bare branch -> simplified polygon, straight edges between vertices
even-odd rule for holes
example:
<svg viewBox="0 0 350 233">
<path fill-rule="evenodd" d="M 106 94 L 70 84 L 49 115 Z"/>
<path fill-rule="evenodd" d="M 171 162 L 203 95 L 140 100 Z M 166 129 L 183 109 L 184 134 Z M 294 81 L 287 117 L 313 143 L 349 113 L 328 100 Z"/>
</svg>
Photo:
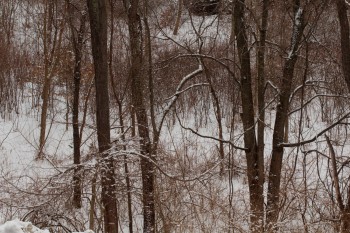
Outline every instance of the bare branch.
<svg viewBox="0 0 350 233">
<path fill-rule="evenodd" d="M 339 124 L 342 122 L 340 121 L 342 121 L 350 116 L 350 112 L 349 112 L 346 114 L 338 120 L 326 128 L 324 129 L 315 136 L 312 138 L 308 140 L 303 141 L 296 143 L 281 143 L 277 146 L 282 147 L 295 147 L 304 145 L 315 141 L 315 140 L 326 132 L 333 128 Z"/>
</svg>

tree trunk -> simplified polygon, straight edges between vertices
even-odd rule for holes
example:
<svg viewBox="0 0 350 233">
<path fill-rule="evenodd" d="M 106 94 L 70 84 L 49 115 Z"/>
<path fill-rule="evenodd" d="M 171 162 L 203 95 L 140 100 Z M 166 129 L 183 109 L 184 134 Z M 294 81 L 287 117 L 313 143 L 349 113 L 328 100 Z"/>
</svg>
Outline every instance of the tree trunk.
<svg viewBox="0 0 350 233">
<path fill-rule="evenodd" d="M 264 97 L 265 87 L 265 48 L 267 28 L 268 10 L 269 0 L 263 0 L 262 13 L 261 20 L 260 37 L 258 45 L 257 63 L 258 75 L 258 116 L 258 129 L 257 133 L 258 145 L 258 150 L 259 170 L 262 171 L 260 174 L 261 175 L 260 180 L 261 181 L 260 185 L 263 185 L 264 181 L 264 144 L 265 114 L 265 101 Z"/>
<path fill-rule="evenodd" d="M 251 226 L 250 225 L 251 232 L 263 232 L 263 214 L 264 209 L 263 188 L 261 179 L 263 171 L 259 169 L 262 167 L 259 163 L 258 150 L 256 142 L 254 112 L 254 107 L 252 91 L 252 85 L 250 63 L 250 56 L 248 46 L 248 41 L 245 30 L 244 11 L 245 4 L 244 1 L 236 0 L 234 3 L 234 31 L 236 36 L 238 53 L 240 65 L 241 84 L 242 118 L 244 134 L 244 141 L 245 147 L 249 150 L 245 150 L 247 163 L 247 171 L 249 190 L 251 214 L 250 216 Z"/>
<path fill-rule="evenodd" d="M 342 59 L 342 66 L 344 78 L 348 88 L 349 91 L 350 89 L 350 48 L 349 27 L 349 23 L 347 15 L 347 6 L 344 0 L 337 0 L 336 3 L 337 4 L 338 18 L 340 26 L 341 47 Z"/>
<path fill-rule="evenodd" d="M 39 150 L 38 152 L 37 159 L 43 159 L 43 152 L 45 144 L 46 138 L 46 129 L 47 115 L 49 103 L 51 80 L 59 59 L 56 57 L 56 51 L 59 50 L 61 43 L 64 26 L 62 22 L 59 28 L 55 28 L 55 31 L 53 41 L 51 36 L 52 30 L 52 23 L 54 7 L 54 1 L 50 0 L 45 1 L 44 26 L 43 32 L 44 58 L 44 81 L 42 95 L 41 95 L 43 103 L 42 104 L 42 108 L 40 122 Z"/>
<path fill-rule="evenodd" d="M 279 145 L 284 142 L 285 136 L 285 125 L 288 118 L 289 98 L 291 93 L 292 83 L 294 75 L 294 67 L 298 58 L 297 51 L 300 45 L 304 27 L 303 16 L 303 11 L 298 0 L 296 0 L 295 3 L 296 8 L 294 16 L 294 23 L 289 54 L 284 66 L 283 71 L 282 84 L 279 96 L 276 112 L 276 116 L 273 135 L 273 143 L 272 156 L 270 164 L 267 199 L 267 208 L 266 219 L 268 232 L 277 232 L 276 225 L 279 213 L 279 199 L 281 174 L 283 155 L 283 147 Z"/>
<path fill-rule="evenodd" d="M 74 168 L 73 183 L 73 206 L 77 208 L 81 208 L 82 202 L 81 194 L 82 194 L 80 167 L 81 154 L 80 153 L 80 141 L 81 143 L 79 128 L 79 103 L 80 91 L 81 69 L 82 55 L 83 41 L 85 32 L 86 14 L 81 15 L 79 31 L 77 32 L 73 25 L 72 19 L 73 13 L 70 5 L 68 5 L 70 12 L 70 17 L 69 17 L 72 36 L 73 49 L 75 58 L 73 78 L 74 82 L 73 105 L 73 140 L 74 160 L 75 170 Z"/>
<path fill-rule="evenodd" d="M 178 7 L 176 19 L 174 28 L 173 33 L 173 35 L 177 35 L 178 34 L 178 30 L 180 26 L 181 20 L 182 11 L 183 7 L 183 0 L 178 0 Z"/>
<path fill-rule="evenodd" d="M 220 103 L 219 98 L 213 84 L 211 75 L 204 62 L 202 58 L 201 62 L 204 68 L 207 82 L 209 83 L 210 93 L 212 97 L 213 106 L 215 110 L 215 115 L 218 125 L 218 133 L 219 145 L 218 149 L 219 153 L 219 159 L 221 159 L 220 170 L 220 176 L 223 176 L 225 173 L 225 165 L 224 160 L 225 156 L 223 139 L 223 132 L 222 119 Z"/>
<path fill-rule="evenodd" d="M 128 24 L 130 41 L 131 57 L 131 65 L 130 74 L 131 82 L 132 102 L 136 116 L 138 133 L 140 138 L 140 146 L 141 154 L 144 155 L 141 159 L 142 185 L 143 185 L 143 203 L 144 231 L 146 233 L 151 233 L 155 232 L 155 217 L 154 194 L 154 174 L 155 170 L 152 162 L 153 158 L 152 154 L 149 127 L 146 110 L 143 97 L 143 86 L 141 74 L 143 62 L 142 59 L 143 55 L 142 46 L 142 25 L 140 17 L 138 14 L 139 6 L 139 0 L 130 0 L 130 5 L 126 4 L 128 11 Z"/>
<path fill-rule="evenodd" d="M 340 32 L 342 60 L 342 68 L 345 81 L 347 85 L 349 92 L 350 90 L 350 37 L 349 39 L 350 34 L 350 30 L 348 18 L 347 13 L 347 6 L 344 0 L 337 0 L 336 2 L 338 14 L 338 18 L 340 27 Z M 350 187 L 348 187 L 348 200 L 346 206 L 345 206 L 341 217 L 342 223 L 342 232 L 349 232 L 350 230 Z"/>
<path fill-rule="evenodd" d="M 111 148 L 110 143 L 110 125 L 108 83 L 107 45 L 107 15 L 105 1 L 103 0 L 87 0 L 89 13 L 91 33 L 92 51 L 94 62 L 96 97 L 96 111 L 97 133 L 99 152 L 102 156 L 101 173 L 102 192 L 101 196 L 104 209 L 104 217 L 105 233 L 114 233 L 118 232 L 118 219 L 116 193 L 114 169 L 113 159 L 108 157 L 109 153 L 108 150 Z"/>
<path fill-rule="evenodd" d="M 113 65 L 113 48 L 114 48 L 113 44 L 114 38 L 113 39 L 114 33 L 114 4 L 113 0 L 109 0 L 110 6 L 110 10 L 111 14 L 110 19 L 111 27 L 110 34 L 110 38 L 109 61 L 109 67 L 110 79 L 113 92 L 116 101 L 118 106 L 118 110 L 119 124 L 121 128 L 121 139 L 124 143 L 125 142 L 124 118 L 123 115 L 123 98 L 119 98 L 114 80 Z M 129 170 L 127 160 L 127 155 L 124 155 L 124 167 L 125 177 L 127 196 L 127 200 L 129 227 L 129 233 L 133 233 L 133 225 L 132 204 L 131 185 L 130 181 Z M 127 149 L 126 145 L 124 144 L 123 145 L 123 150 L 126 151 Z"/>
</svg>

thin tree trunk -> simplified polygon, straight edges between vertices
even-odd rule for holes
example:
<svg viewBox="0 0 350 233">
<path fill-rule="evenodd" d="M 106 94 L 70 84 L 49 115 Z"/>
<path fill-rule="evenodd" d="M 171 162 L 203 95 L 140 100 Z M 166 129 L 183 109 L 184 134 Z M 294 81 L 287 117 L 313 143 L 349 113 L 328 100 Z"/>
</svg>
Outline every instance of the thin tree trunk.
<svg viewBox="0 0 350 233">
<path fill-rule="evenodd" d="M 350 31 L 349 22 L 347 14 L 347 6 L 344 0 L 337 0 L 336 2 L 338 14 L 338 18 L 340 27 L 340 39 L 341 43 L 342 63 L 342 68 L 345 82 L 346 82 L 349 92 L 350 90 L 350 40 L 349 35 L 350 37 Z M 342 221 L 343 223 L 342 228 L 343 232 L 350 232 L 350 187 L 348 187 L 348 200 L 343 212 L 342 217 Z"/>
<path fill-rule="evenodd" d="M 115 179 L 115 175 L 113 159 L 109 157 L 110 141 L 110 122 L 108 84 L 107 44 L 107 14 L 105 2 L 104 0 L 87 0 L 89 13 L 91 33 L 92 51 L 94 62 L 96 97 L 96 111 L 97 133 L 99 152 L 102 155 L 101 174 L 102 192 L 101 197 L 104 210 L 104 217 L 105 233 L 118 233 L 118 218 L 116 194 Z"/>
<path fill-rule="evenodd" d="M 56 54 L 56 51 L 60 48 L 64 26 L 63 20 L 58 30 L 56 27 L 55 32 L 54 38 L 53 42 L 51 37 L 52 27 L 52 16 L 54 9 L 54 0 L 47 0 L 45 3 L 44 26 L 43 40 L 44 50 L 44 80 L 42 96 L 42 108 L 40 122 L 39 150 L 37 157 L 39 159 L 43 159 L 43 152 L 45 144 L 46 138 L 46 127 L 47 115 L 49 103 L 50 89 L 53 73 L 57 65 L 59 59 L 55 58 Z"/>
<path fill-rule="evenodd" d="M 285 63 L 283 70 L 282 84 L 279 96 L 276 112 L 276 116 L 273 135 L 272 150 L 272 155 L 270 165 L 269 178 L 268 183 L 267 204 L 266 223 L 268 232 L 273 232 L 277 231 L 276 225 L 279 213 L 279 199 L 281 174 L 283 155 L 283 147 L 279 145 L 285 141 L 285 125 L 288 118 L 289 100 L 294 74 L 294 68 L 298 57 L 297 52 L 300 45 L 304 27 L 303 16 L 303 11 L 298 0 L 295 0 L 295 6 L 294 23 L 289 54 Z"/>
<path fill-rule="evenodd" d="M 95 226 L 95 221 L 94 219 L 95 215 L 96 197 L 96 172 L 93 176 L 91 183 L 91 198 L 90 203 L 89 220 L 89 229 L 94 230 Z"/>
<path fill-rule="evenodd" d="M 252 91 L 252 84 L 250 64 L 250 56 L 248 46 L 248 41 L 245 30 L 244 11 L 245 3 L 241 0 L 235 0 L 234 5 L 234 34 L 236 35 L 238 54 L 240 65 L 241 84 L 242 118 L 244 134 L 244 146 L 249 149 L 245 151 L 247 163 L 247 172 L 249 189 L 250 203 L 250 217 L 251 227 L 250 225 L 251 232 L 263 232 L 263 214 L 264 209 L 263 188 L 260 180 L 262 176 L 261 166 L 259 166 L 258 150 L 256 142 L 254 112 L 254 107 Z"/>
<path fill-rule="evenodd" d="M 335 194 L 337 202 L 340 212 L 340 232 L 345 233 L 349 232 L 350 228 L 350 214 L 348 206 L 345 206 L 343 200 L 340 188 L 340 186 L 337 167 L 336 162 L 336 157 L 334 149 L 328 136 L 326 134 L 325 136 L 330 154 L 331 161 L 331 165 L 332 169 L 331 170 L 331 175 L 332 177 L 335 190 Z"/>
<path fill-rule="evenodd" d="M 181 22 L 181 18 L 183 6 L 183 0 L 178 0 L 178 9 L 177 13 L 176 20 L 173 32 L 173 35 L 177 35 L 178 34 L 178 30 Z"/>
<path fill-rule="evenodd" d="M 216 92 L 213 84 L 211 78 L 209 71 L 206 67 L 202 58 L 202 63 L 204 67 L 205 71 L 206 80 L 208 81 L 211 95 L 212 95 L 213 101 L 213 105 L 215 109 L 215 115 L 218 125 L 218 137 L 220 141 L 219 142 L 219 158 L 222 160 L 220 166 L 220 176 L 223 176 L 225 172 L 224 159 L 225 155 L 224 150 L 223 135 L 223 131 L 222 120 L 220 103 L 219 98 Z"/>
<path fill-rule="evenodd" d="M 122 99 L 119 98 L 118 95 L 114 81 L 114 73 L 112 68 L 113 62 L 113 51 L 114 45 L 113 47 L 114 25 L 114 1 L 110 0 L 111 14 L 111 24 L 110 39 L 109 62 L 109 68 L 111 84 L 114 96 L 118 106 L 119 122 L 121 129 L 121 137 L 122 141 L 125 141 L 125 137 L 124 124 Z M 133 224 L 132 205 L 131 186 L 130 181 L 129 170 L 127 161 L 127 157 L 128 156 L 124 155 L 124 166 L 125 178 L 127 194 L 128 219 L 129 221 L 129 233 L 133 233 Z M 126 151 L 127 149 L 126 145 L 124 143 L 123 145 L 123 150 Z"/>
<path fill-rule="evenodd" d="M 263 3 L 261 20 L 260 37 L 258 45 L 258 54 L 257 58 L 258 74 L 258 129 L 257 133 L 258 145 L 258 158 L 259 170 L 262 171 L 260 174 L 261 175 L 260 180 L 261 181 L 260 185 L 263 185 L 264 181 L 264 148 L 265 142 L 264 144 L 265 137 L 264 139 L 265 119 L 265 101 L 264 97 L 265 87 L 265 49 L 267 29 L 268 11 L 269 0 L 263 0 Z"/>
<path fill-rule="evenodd" d="M 73 48 L 75 59 L 73 78 L 74 82 L 73 105 L 73 140 L 74 160 L 75 170 L 74 168 L 73 183 L 73 206 L 77 208 L 81 208 L 82 203 L 82 184 L 80 170 L 80 162 L 81 158 L 80 149 L 80 141 L 81 143 L 79 128 L 79 103 L 80 91 L 81 69 L 82 55 L 83 41 L 85 32 L 86 14 L 81 15 L 79 31 L 78 30 L 77 34 L 72 22 L 73 12 L 70 5 L 68 5 L 68 9 L 70 10 L 71 16 L 69 17 L 70 21 L 70 25 L 72 36 Z"/>
<path fill-rule="evenodd" d="M 143 20 L 145 27 L 145 55 L 147 60 L 146 71 L 147 69 L 149 95 L 151 124 L 152 126 L 154 138 L 153 136 L 153 145 L 157 145 L 159 137 L 159 133 L 161 133 L 157 131 L 156 119 L 155 114 L 155 106 L 154 85 L 153 74 L 152 53 L 151 34 L 149 26 L 148 19 L 145 15 L 143 18 Z M 147 13 L 147 8 L 146 6 L 145 13 L 146 15 Z M 155 152 L 157 148 L 153 148 L 154 153 Z"/>
<path fill-rule="evenodd" d="M 151 233 L 155 232 L 155 217 L 154 194 L 154 175 L 155 169 L 152 160 L 154 159 L 152 155 L 149 126 L 148 124 L 147 113 L 144 102 L 143 95 L 142 71 L 141 71 L 143 63 L 142 58 L 142 28 L 140 16 L 138 15 L 139 5 L 139 0 L 130 0 L 130 6 L 126 4 L 128 11 L 128 21 L 131 55 L 131 66 L 130 73 L 131 83 L 132 101 L 136 117 L 138 134 L 139 132 L 141 154 L 144 155 L 141 159 L 142 185 L 143 185 L 143 212 L 144 224 L 143 231 L 146 233 Z"/>
</svg>

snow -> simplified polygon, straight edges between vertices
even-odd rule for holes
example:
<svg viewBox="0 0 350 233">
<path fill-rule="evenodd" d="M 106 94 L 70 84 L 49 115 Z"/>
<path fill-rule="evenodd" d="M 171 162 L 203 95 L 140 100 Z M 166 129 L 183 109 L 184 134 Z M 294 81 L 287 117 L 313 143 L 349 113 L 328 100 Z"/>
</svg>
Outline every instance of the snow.
<svg viewBox="0 0 350 233">
<path fill-rule="evenodd" d="M 42 230 L 31 224 L 33 223 L 29 222 L 25 222 L 18 220 L 12 220 L 0 225 L 0 233 L 50 233 L 49 230 Z M 88 230 L 84 232 L 71 232 L 74 233 L 95 233 L 91 230 Z"/>
</svg>

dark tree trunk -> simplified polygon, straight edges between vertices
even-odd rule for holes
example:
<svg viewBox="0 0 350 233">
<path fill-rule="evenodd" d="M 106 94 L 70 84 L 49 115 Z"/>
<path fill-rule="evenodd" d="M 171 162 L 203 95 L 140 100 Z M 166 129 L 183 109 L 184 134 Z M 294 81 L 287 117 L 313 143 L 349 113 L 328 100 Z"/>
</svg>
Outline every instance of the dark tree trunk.
<svg viewBox="0 0 350 233">
<path fill-rule="evenodd" d="M 143 64 L 142 37 L 142 26 L 141 19 L 138 13 L 139 7 L 139 0 L 130 0 L 130 6 L 126 4 L 128 11 L 128 21 L 131 55 L 131 66 L 130 73 L 131 83 L 132 101 L 137 122 L 137 128 L 140 139 L 140 147 L 142 156 L 141 161 L 142 180 L 143 188 L 143 203 L 144 231 L 146 233 L 151 233 L 155 232 L 155 217 L 154 194 L 154 174 L 155 170 L 152 161 L 154 159 L 152 155 L 149 127 L 147 116 L 147 113 L 144 102 L 143 95 L 142 68 Z"/>
<path fill-rule="evenodd" d="M 108 157 L 109 153 L 108 150 L 111 148 L 110 143 L 110 125 L 108 83 L 107 45 L 107 15 L 105 1 L 103 0 L 87 0 L 90 20 L 92 48 L 92 53 L 94 61 L 96 97 L 96 111 L 97 133 L 99 152 L 102 157 L 101 179 L 102 187 L 102 192 L 101 197 L 104 210 L 104 217 L 105 233 L 114 233 L 118 232 L 118 219 L 114 168 L 113 159 Z"/>
<path fill-rule="evenodd" d="M 115 4 L 113 0 L 109 0 L 111 16 L 110 17 L 111 30 L 110 31 L 110 38 L 109 61 L 109 67 L 110 79 L 113 92 L 115 99 L 117 103 L 118 110 L 119 124 L 121 128 L 121 140 L 125 142 L 125 137 L 123 109 L 123 98 L 118 96 L 114 79 L 113 66 L 113 53 L 114 45 L 113 47 L 114 37 L 114 4 Z M 125 177 L 127 196 L 128 216 L 129 224 L 128 223 L 130 233 L 133 233 L 133 224 L 132 205 L 131 182 L 130 183 L 129 169 L 127 159 L 127 155 L 124 155 L 124 167 Z M 126 145 L 124 143 L 123 145 L 123 150 L 126 151 L 127 149 Z"/>
<path fill-rule="evenodd" d="M 288 116 L 289 102 L 294 74 L 294 68 L 298 58 L 297 53 L 301 40 L 304 26 L 303 19 L 303 11 L 299 4 L 299 0 L 296 0 L 296 7 L 294 19 L 294 23 L 289 54 L 286 60 L 283 70 L 283 75 L 281 83 L 281 87 L 276 112 L 276 116 L 273 134 L 273 141 L 272 158 L 271 158 L 268 184 L 267 203 L 267 210 L 266 219 L 268 232 L 273 232 L 277 230 L 275 227 L 278 219 L 279 211 L 279 199 L 281 174 L 283 155 L 283 147 L 279 145 L 284 142 L 285 134 L 285 124 Z"/>
<path fill-rule="evenodd" d="M 240 63 L 241 87 L 242 114 L 242 118 L 244 134 L 244 141 L 245 147 L 249 150 L 246 150 L 247 170 L 249 189 L 251 214 L 250 218 L 251 224 L 251 232 L 263 232 L 263 217 L 264 209 L 263 190 L 261 178 L 263 171 L 262 172 L 260 162 L 258 155 L 258 150 L 256 142 L 254 112 L 254 107 L 252 91 L 252 84 L 250 64 L 250 56 L 248 46 L 248 41 L 245 30 L 244 11 L 245 3 L 241 0 L 236 0 L 234 3 L 234 31 L 236 36 L 238 53 Z"/>
<path fill-rule="evenodd" d="M 342 61 L 342 66 L 344 78 L 346 82 L 349 91 L 350 89 L 350 48 L 349 27 L 349 23 L 347 13 L 347 6 L 344 0 L 336 0 L 337 4 L 338 18 L 340 26 L 341 45 Z"/>
<path fill-rule="evenodd" d="M 336 3 L 337 5 L 338 17 L 340 28 L 340 32 L 342 60 L 342 67 L 344 78 L 348 88 L 348 91 L 350 91 L 350 40 L 349 36 L 350 32 L 349 23 L 347 13 L 347 6 L 344 0 L 337 0 Z M 342 232 L 350 232 L 350 187 L 348 187 L 348 199 L 346 205 L 343 209 L 341 218 L 342 224 Z"/>
<path fill-rule="evenodd" d="M 74 160 L 75 170 L 74 168 L 73 183 L 73 206 L 77 208 L 81 207 L 82 198 L 81 197 L 82 193 L 80 167 L 81 154 L 80 151 L 80 142 L 79 117 L 79 103 L 80 91 L 81 69 L 82 55 L 83 41 L 85 32 L 86 14 L 81 15 L 80 22 L 80 27 L 78 33 L 74 27 L 72 20 L 73 14 L 72 7 L 68 4 L 69 14 L 69 22 L 72 36 L 72 40 L 73 48 L 75 59 L 73 74 L 74 85 L 73 102 L 73 140 Z"/>
</svg>

